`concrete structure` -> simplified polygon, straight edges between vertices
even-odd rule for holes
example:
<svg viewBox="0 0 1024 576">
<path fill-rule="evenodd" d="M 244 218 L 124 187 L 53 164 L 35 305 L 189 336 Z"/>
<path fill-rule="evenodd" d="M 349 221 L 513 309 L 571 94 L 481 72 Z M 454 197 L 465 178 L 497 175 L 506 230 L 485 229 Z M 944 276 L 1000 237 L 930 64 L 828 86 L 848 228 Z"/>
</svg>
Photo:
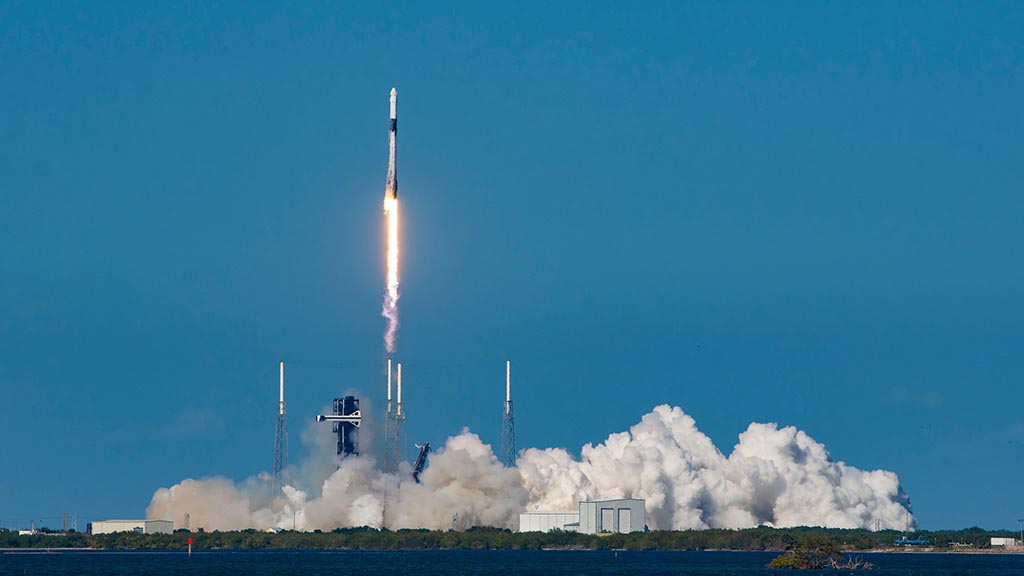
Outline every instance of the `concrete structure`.
<svg viewBox="0 0 1024 576">
<path fill-rule="evenodd" d="M 548 532 L 555 529 L 569 531 L 577 531 L 579 524 L 580 515 L 578 511 L 535 511 L 526 513 L 520 514 L 519 519 L 519 532 Z"/>
<path fill-rule="evenodd" d="M 169 520 L 105 520 L 91 522 L 88 527 L 88 532 L 92 534 L 103 534 L 121 532 L 136 532 L 146 534 L 169 534 L 173 532 L 173 522 Z"/>
<path fill-rule="evenodd" d="M 538 511 L 519 514 L 519 532 L 538 531 L 546 532 L 555 529 L 580 532 L 586 534 L 613 533 L 626 533 L 646 530 L 645 500 L 630 498 L 624 499 L 596 500 L 579 502 L 579 512 L 563 511 Z"/>
<path fill-rule="evenodd" d="M 996 537 L 992 537 L 990 542 L 991 546 L 999 546 L 1010 547 L 1017 546 L 1017 540 L 1014 538 Z"/>
</svg>

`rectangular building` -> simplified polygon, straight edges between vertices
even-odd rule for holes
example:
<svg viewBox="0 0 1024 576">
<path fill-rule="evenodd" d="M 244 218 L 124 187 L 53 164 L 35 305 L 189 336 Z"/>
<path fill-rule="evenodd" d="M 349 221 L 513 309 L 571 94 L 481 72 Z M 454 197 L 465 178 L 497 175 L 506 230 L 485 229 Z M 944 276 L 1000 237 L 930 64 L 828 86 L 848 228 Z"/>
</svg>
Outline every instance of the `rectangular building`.
<svg viewBox="0 0 1024 576">
<path fill-rule="evenodd" d="M 580 519 L 579 532 L 589 534 L 612 533 L 627 533 L 645 530 L 646 521 L 645 512 L 645 501 L 641 499 L 629 498 L 627 499 L 617 499 L 586 501 L 580 502 Z"/>
<path fill-rule="evenodd" d="M 536 511 L 520 514 L 519 519 L 519 532 L 548 532 L 555 529 L 570 531 L 576 531 L 580 516 L 578 511 Z"/>
<path fill-rule="evenodd" d="M 992 537 L 990 543 L 991 546 L 1007 546 L 1012 547 L 1017 545 L 1017 541 L 1013 538 L 997 537 Z"/>
<path fill-rule="evenodd" d="M 173 522 L 169 520 L 104 520 L 102 521 L 95 521 L 89 524 L 87 531 L 92 534 L 103 534 L 121 532 L 134 532 L 146 534 L 169 534 L 173 532 Z"/>
<path fill-rule="evenodd" d="M 546 532 L 556 529 L 590 534 L 611 533 L 626 533 L 646 530 L 645 500 L 629 498 L 604 500 L 580 501 L 578 512 L 564 511 L 538 511 L 519 514 L 519 532 L 537 531 Z"/>
</svg>

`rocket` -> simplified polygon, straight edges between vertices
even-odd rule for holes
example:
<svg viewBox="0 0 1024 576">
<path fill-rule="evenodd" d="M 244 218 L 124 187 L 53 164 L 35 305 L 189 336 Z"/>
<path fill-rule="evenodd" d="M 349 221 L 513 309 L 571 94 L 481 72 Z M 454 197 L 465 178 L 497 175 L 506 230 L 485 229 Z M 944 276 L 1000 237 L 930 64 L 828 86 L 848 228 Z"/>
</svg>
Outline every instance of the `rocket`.
<svg viewBox="0 0 1024 576">
<path fill-rule="evenodd" d="M 389 158 L 385 191 L 385 200 L 392 199 L 397 199 L 398 184 L 397 175 L 397 161 L 396 157 L 397 137 L 397 91 L 393 87 L 390 92 L 390 102 L 389 141 Z"/>
</svg>

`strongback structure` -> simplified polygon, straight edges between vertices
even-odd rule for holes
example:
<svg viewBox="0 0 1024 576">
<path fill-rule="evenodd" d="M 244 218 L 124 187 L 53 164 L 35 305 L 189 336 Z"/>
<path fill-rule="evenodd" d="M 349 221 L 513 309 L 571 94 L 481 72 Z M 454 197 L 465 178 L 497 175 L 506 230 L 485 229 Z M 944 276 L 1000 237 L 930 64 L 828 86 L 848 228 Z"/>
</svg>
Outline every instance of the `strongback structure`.
<svg viewBox="0 0 1024 576">
<path fill-rule="evenodd" d="M 416 483 L 420 483 L 420 477 L 426 465 L 428 454 L 431 450 L 429 442 L 425 442 L 421 445 L 417 445 L 419 452 L 413 466 L 413 478 Z"/>
<path fill-rule="evenodd" d="M 272 494 L 276 495 L 278 490 L 283 486 L 283 476 L 284 472 L 287 467 L 288 455 L 288 446 L 287 423 L 284 394 L 284 362 L 280 361 L 280 368 L 279 393 L 279 409 L 277 413 L 272 484 Z"/>
<path fill-rule="evenodd" d="M 353 396 L 347 396 L 340 398 L 334 398 L 333 413 L 329 415 L 317 415 L 317 422 L 333 422 L 333 431 L 337 434 L 337 454 L 339 459 L 351 455 L 359 455 L 359 428 L 361 424 L 361 413 L 359 409 L 359 399 Z"/>
<path fill-rule="evenodd" d="M 515 467 L 516 463 L 516 446 L 515 439 L 513 407 L 510 394 L 510 360 L 506 360 L 506 397 L 502 423 L 502 462 L 507 467 Z"/>
</svg>

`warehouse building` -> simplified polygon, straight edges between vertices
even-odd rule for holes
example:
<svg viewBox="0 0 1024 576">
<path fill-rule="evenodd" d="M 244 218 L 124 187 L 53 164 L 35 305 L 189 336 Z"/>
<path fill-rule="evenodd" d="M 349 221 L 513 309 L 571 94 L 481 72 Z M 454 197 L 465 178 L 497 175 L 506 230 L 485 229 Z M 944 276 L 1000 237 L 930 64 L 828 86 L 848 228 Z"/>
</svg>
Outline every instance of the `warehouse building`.
<svg viewBox="0 0 1024 576">
<path fill-rule="evenodd" d="M 579 523 L 579 531 L 588 534 L 611 533 L 625 533 L 643 531 L 646 523 L 645 510 L 645 500 L 630 498 L 622 499 L 587 501 L 580 502 Z"/>
<path fill-rule="evenodd" d="M 555 529 L 567 531 L 575 531 L 578 529 L 580 516 L 578 511 L 536 511 L 532 512 L 520 514 L 519 532 L 548 532 Z"/>
<path fill-rule="evenodd" d="M 544 532 L 553 530 L 576 531 L 586 534 L 615 533 L 626 533 L 646 530 L 645 501 L 640 498 L 580 501 L 578 511 L 538 511 L 519 514 L 519 532 L 537 531 Z"/>
<path fill-rule="evenodd" d="M 91 534 L 103 534 L 121 532 L 134 532 L 146 534 L 169 534 L 173 532 L 173 522 L 169 520 L 104 520 L 102 521 L 94 521 L 87 526 L 87 532 Z"/>
</svg>

